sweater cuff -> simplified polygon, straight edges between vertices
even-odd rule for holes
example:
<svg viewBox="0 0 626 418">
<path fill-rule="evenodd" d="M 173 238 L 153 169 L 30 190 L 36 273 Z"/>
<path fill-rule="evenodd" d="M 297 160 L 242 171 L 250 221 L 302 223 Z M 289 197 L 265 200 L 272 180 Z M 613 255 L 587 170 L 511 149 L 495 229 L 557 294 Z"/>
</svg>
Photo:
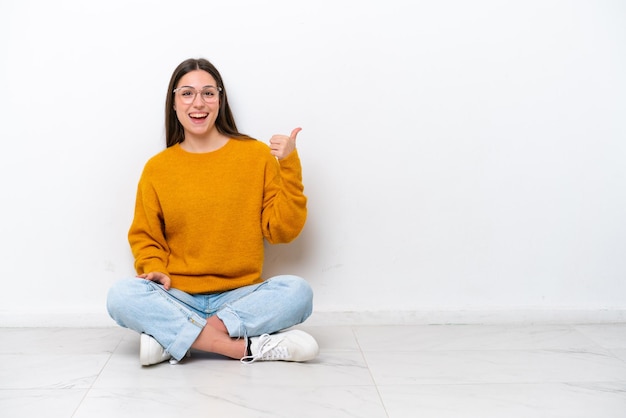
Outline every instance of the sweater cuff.
<svg viewBox="0 0 626 418">
<path fill-rule="evenodd" d="M 147 263 L 137 267 L 136 269 L 138 274 L 145 274 L 153 272 L 159 272 L 164 274 L 171 278 L 171 277 L 167 269 L 161 263 L 155 262 L 150 262 L 152 263 Z"/>
<path fill-rule="evenodd" d="M 278 160 L 279 164 L 280 164 L 281 168 L 292 168 L 299 167 L 300 165 L 300 160 L 299 155 L 297 149 L 294 149 L 288 156 L 281 160 Z"/>
</svg>

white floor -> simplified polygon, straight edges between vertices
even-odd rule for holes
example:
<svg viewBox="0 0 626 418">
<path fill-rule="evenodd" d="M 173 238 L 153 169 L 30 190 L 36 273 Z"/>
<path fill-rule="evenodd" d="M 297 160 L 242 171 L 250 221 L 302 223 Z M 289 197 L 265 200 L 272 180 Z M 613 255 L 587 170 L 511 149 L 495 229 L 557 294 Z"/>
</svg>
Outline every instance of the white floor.
<svg viewBox="0 0 626 418">
<path fill-rule="evenodd" d="M 347 417 L 372 418 L 429 417 L 479 418 L 579 417 L 626 418 L 626 324 L 591 325 L 480 326 L 476 325 L 410 326 L 303 327 L 318 339 L 321 349 L 319 358 L 309 363 L 264 362 L 244 365 L 234 360 L 198 353 L 179 365 L 161 364 L 143 369 L 138 363 L 138 334 L 119 328 L 78 329 L 74 328 L 0 328 L 0 416 L 8 418 L 35 417 L 55 418 L 196 417 Z"/>
</svg>

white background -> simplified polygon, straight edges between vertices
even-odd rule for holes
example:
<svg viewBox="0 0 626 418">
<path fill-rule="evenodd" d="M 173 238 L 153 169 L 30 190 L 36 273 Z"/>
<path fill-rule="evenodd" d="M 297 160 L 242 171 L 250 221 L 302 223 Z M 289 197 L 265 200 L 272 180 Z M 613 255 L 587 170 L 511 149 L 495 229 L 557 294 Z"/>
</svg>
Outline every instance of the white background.
<svg viewBox="0 0 626 418">
<path fill-rule="evenodd" d="M 83 1 L 0 0 L 0 177 L 2 197 L 0 208 L 0 325 L 74 324 L 106 324 L 105 295 L 113 281 L 134 274 L 126 234 L 131 221 L 136 184 L 146 159 L 164 148 L 163 114 L 167 83 L 174 68 L 187 57 L 206 57 L 222 72 L 240 130 L 262 140 L 303 126 L 298 141 L 310 211 L 307 226 L 295 243 L 267 248 L 266 274 L 292 273 L 308 278 L 315 291 L 315 314 L 384 313 L 431 318 L 471 319 L 472 312 L 521 319 L 533 312 L 575 312 L 616 320 L 626 311 L 626 1 L 411 1 L 333 0 L 299 2 L 287 0 L 175 1 L 164 0 L 87 2 Z"/>
</svg>

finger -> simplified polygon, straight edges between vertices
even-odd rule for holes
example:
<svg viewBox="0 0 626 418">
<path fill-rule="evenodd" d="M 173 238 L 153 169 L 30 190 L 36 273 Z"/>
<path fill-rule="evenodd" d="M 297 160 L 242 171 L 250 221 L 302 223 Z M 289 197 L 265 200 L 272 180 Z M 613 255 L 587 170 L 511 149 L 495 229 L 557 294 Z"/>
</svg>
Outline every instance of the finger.
<svg viewBox="0 0 626 418">
<path fill-rule="evenodd" d="M 159 282 L 159 277 L 154 272 L 150 272 L 148 273 L 144 273 L 137 276 L 146 280 L 155 282 Z"/>
<path fill-rule="evenodd" d="M 275 142 L 270 144 L 270 149 L 273 150 L 277 150 L 281 148 L 282 144 L 278 142 Z"/>
<path fill-rule="evenodd" d="M 290 138 L 291 139 L 295 140 L 297 135 L 302 129 L 301 127 L 298 127 L 294 129 L 293 130 L 291 133 Z"/>
<path fill-rule="evenodd" d="M 168 276 L 163 274 L 154 272 L 151 272 L 146 275 L 146 280 L 152 281 L 159 284 L 163 285 L 164 289 L 169 291 L 171 282 Z"/>
</svg>

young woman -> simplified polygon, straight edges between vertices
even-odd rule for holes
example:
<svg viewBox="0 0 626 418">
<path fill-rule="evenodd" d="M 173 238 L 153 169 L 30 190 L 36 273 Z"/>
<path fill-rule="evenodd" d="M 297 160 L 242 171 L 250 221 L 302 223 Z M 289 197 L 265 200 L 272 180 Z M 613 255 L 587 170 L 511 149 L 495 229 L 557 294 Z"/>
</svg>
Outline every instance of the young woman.
<svg viewBox="0 0 626 418">
<path fill-rule="evenodd" d="M 143 366 L 167 361 L 178 362 L 192 349 L 216 353 L 246 362 L 261 360 L 307 361 L 316 357 L 319 346 L 311 335 L 299 330 L 280 331 L 303 322 L 312 312 L 312 290 L 306 281 L 296 276 L 286 275 L 263 279 L 264 239 L 271 243 L 286 243 L 296 238 L 304 226 L 307 212 L 296 140 L 300 128 L 294 129 L 290 135 L 274 135 L 266 145 L 239 132 L 229 106 L 225 86 L 217 69 L 206 59 L 187 59 L 175 69 L 168 87 L 165 112 L 166 148 L 148 161 L 139 180 L 133 221 L 127 236 L 134 256 L 137 276 L 117 282 L 109 291 L 107 303 L 109 314 L 119 325 L 140 332 L 140 361 Z"/>
</svg>

